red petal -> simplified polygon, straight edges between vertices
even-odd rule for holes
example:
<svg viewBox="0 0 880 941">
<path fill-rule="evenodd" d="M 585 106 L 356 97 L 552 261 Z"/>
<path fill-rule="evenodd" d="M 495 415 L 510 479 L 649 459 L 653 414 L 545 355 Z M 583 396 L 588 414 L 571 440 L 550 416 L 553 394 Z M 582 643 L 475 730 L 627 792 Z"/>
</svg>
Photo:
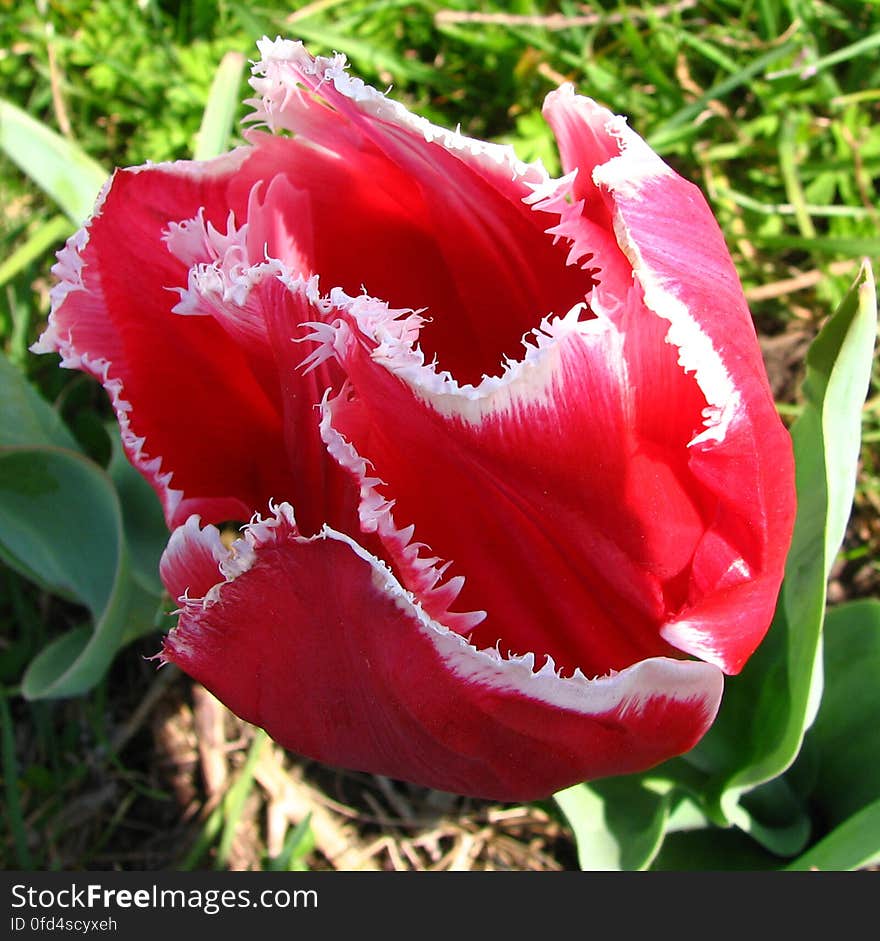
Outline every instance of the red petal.
<svg viewBox="0 0 880 941">
<path fill-rule="evenodd" d="M 293 186 L 309 193 L 313 243 L 310 269 L 320 274 L 324 288 L 341 287 L 353 296 L 363 289 L 399 308 L 426 309 L 431 322 L 422 335 L 422 348 L 463 381 L 478 381 L 482 374 L 500 372 L 503 355 L 516 354 L 522 334 L 536 326 L 543 315 L 565 312 L 584 299 L 593 281 L 587 273 L 565 264 L 567 249 L 546 236 L 547 218 L 530 210 L 523 201 L 547 176 L 542 170 L 519 163 L 508 148 L 485 144 L 436 128 L 346 74 L 342 57 L 312 59 L 299 43 L 262 41 L 263 59 L 252 82 L 260 95 L 256 117 L 296 135 L 292 140 L 251 134 L 265 167 L 287 172 Z"/>
<path fill-rule="evenodd" d="M 563 234 L 573 242 L 587 240 L 595 219 L 605 213 L 644 293 L 645 307 L 669 323 L 667 341 L 678 348 L 682 367 L 693 374 L 710 407 L 705 431 L 690 443 L 689 472 L 718 500 L 712 522 L 695 555 L 687 602 L 663 630 L 664 637 L 684 651 L 713 660 L 728 672 L 737 672 L 765 634 L 771 620 L 789 546 L 795 511 L 794 469 L 790 438 L 777 415 L 747 304 L 721 232 L 699 189 L 676 174 L 620 119 L 589 100 L 575 95 L 567 85 L 548 96 L 544 111 L 558 137 L 564 165 L 569 169 L 577 167 L 585 205 L 581 219 L 571 212 L 562 222 Z M 615 317 L 616 304 L 602 297 L 607 284 L 601 277 L 590 303 Z"/>
<path fill-rule="evenodd" d="M 721 673 L 708 664 L 660 659 L 645 661 L 619 674 L 590 681 L 579 675 L 562 680 L 549 663 L 535 673 L 533 657 L 505 661 L 493 651 L 479 651 L 426 616 L 381 564 L 347 537 L 328 529 L 311 540 L 298 536 L 289 508 L 280 506 L 274 517 L 252 528 L 226 567 L 226 575 L 204 601 L 186 601 L 178 626 L 167 638 L 164 655 L 199 680 L 242 717 L 263 727 L 285 747 L 328 763 L 404 779 L 435 788 L 499 800 L 531 800 L 586 779 L 641 770 L 690 748 L 712 722 L 721 693 Z M 193 580 L 204 585 L 204 564 L 216 540 L 208 529 L 200 537 L 189 523 L 186 534 L 175 544 L 173 568 L 182 581 L 190 559 Z"/>
<path fill-rule="evenodd" d="M 317 278 L 294 277 L 283 262 L 273 259 L 252 265 L 250 261 L 254 241 L 296 254 L 297 249 L 282 226 L 271 227 L 262 216 L 274 190 L 284 196 L 288 188 L 271 186 L 267 201 L 261 204 L 252 191 L 247 228 L 235 232 L 232 226 L 225 237 L 206 229 L 200 217 L 172 228 L 168 240 L 171 250 L 192 263 L 187 286 L 174 312 L 189 317 L 208 316 L 220 324 L 239 349 L 246 353 L 249 371 L 281 414 L 282 431 L 276 443 L 276 453 L 263 456 L 274 465 L 288 469 L 280 489 L 269 498 L 285 498 L 301 508 L 299 517 L 306 533 L 315 533 L 324 523 L 345 529 L 356 528 L 356 490 L 326 453 L 319 432 L 318 407 L 326 390 L 342 386 L 342 372 L 333 360 L 318 362 L 308 371 L 299 368 L 311 350 L 306 337 L 325 315 L 327 305 L 317 294 Z M 204 244 L 202 255 L 196 255 L 192 248 Z"/>
<path fill-rule="evenodd" d="M 361 530 L 378 532 L 401 580 L 425 605 L 433 617 L 455 625 L 424 596 L 424 578 L 409 545 L 413 535 L 465 579 L 457 607 L 489 614 L 483 624 L 466 626 L 477 645 L 549 655 L 566 669 L 594 675 L 674 651 L 660 636 L 660 628 L 685 600 L 690 562 L 718 503 L 688 470 L 688 443 L 701 426 L 704 401 L 695 383 L 677 366 L 675 349 L 664 342 L 660 322 L 651 316 L 639 331 L 631 321 L 645 317 L 637 292 L 632 292 L 630 308 L 618 326 L 606 320 L 578 321 L 576 310 L 532 338 L 537 344 L 502 378 L 464 389 L 424 365 L 410 346 L 411 319 L 397 319 L 378 302 L 334 295 L 342 320 L 331 344 L 351 382 L 351 390 L 330 402 L 322 431 L 332 455 L 352 472 L 361 487 Z M 651 384 L 666 395 L 662 417 L 649 390 Z"/>
<path fill-rule="evenodd" d="M 317 405 L 339 370 L 330 362 L 308 376 L 296 369 L 309 350 L 292 342 L 305 336 L 300 323 L 321 319 L 301 278 L 294 287 L 292 272 L 280 262 L 250 265 L 249 253 L 273 249 L 295 265 L 300 257 L 295 235 L 282 227 L 276 204 L 291 196 L 282 176 L 261 191 L 253 175 L 263 165 L 245 148 L 221 159 L 200 164 L 187 162 L 116 172 L 89 223 L 60 254 L 50 325 L 35 350 L 61 352 L 63 365 L 88 370 L 103 383 L 113 398 L 129 457 L 161 495 L 168 525 L 177 525 L 194 512 L 211 521 L 245 520 L 271 499 L 292 499 L 303 506 L 302 519 L 312 533 L 326 521 L 341 527 L 352 523 L 354 491 L 326 455 L 319 437 Z M 253 210 L 255 223 L 242 223 Z M 270 228 L 267 216 L 280 222 Z"/>
<path fill-rule="evenodd" d="M 230 179 L 240 175 L 248 150 L 240 150 L 212 162 L 167 164 L 116 172 L 87 226 L 73 237 L 59 259 L 51 322 L 35 350 L 60 352 L 64 366 L 86 369 L 103 383 L 113 398 L 129 457 L 160 493 L 169 525 L 183 520 L 194 510 L 212 520 L 245 519 L 270 497 L 283 495 L 287 469 L 276 460 L 282 435 L 280 410 L 252 374 L 243 350 L 209 317 L 182 317 L 171 312 L 179 299 L 173 288 L 187 284 L 187 267 L 168 250 L 163 237 L 171 222 L 193 217 L 200 209 L 214 226 L 224 226 L 231 208 L 241 218 L 245 206 L 230 206 L 226 193 Z"/>
<path fill-rule="evenodd" d="M 204 598 L 217 583 L 217 577 L 221 564 L 229 558 L 230 553 L 221 540 L 218 530 L 211 526 L 201 529 L 199 516 L 193 515 L 184 524 L 173 531 L 160 562 L 160 577 L 173 601 L 188 598 Z"/>
</svg>

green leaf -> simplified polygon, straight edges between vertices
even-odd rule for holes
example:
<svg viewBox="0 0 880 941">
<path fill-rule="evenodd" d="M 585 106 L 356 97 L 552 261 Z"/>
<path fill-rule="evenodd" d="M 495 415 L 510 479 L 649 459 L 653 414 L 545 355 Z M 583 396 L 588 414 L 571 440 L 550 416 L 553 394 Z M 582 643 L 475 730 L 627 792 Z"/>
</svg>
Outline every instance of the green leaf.
<svg viewBox="0 0 880 941">
<path fill-rule="evenodd" d="M 86 606 L 96 616 L 102 612 L 111 597 L 121 546 L 121 516 L 117 499 L 109 479 L 99 467 L 80 455 L 59 448 L 43 447 L 5 447 L 0 450 L 0 540 L 8 554 L 18 561 L 20 570 L 29 573 L 52 592 L 73 599 Z"/>
<path fill-rule="evenodd" d="M 710 826 L 710 828 L 670 833 L 665 840 L 661 849 L 651 866 L 652 871 L 760 871 L 779 869 L 779 861 L 761 848 L 756 842 L 736 828 L 724 829 Z"/>
<path fill-rule="evenodd" d="M 159 562 L 169 538 L 160 502 L 156 494 L 138 471 L 131 465 L 124 452 L 117 423 L 107 424 L 107 430 L 112 443 L 112 454 L 108 472 L 116 488 L 122 511 L 123 525 L 130 558 L 132 575 L 143 589 L 158 597 L 163 593 L 163 586 L 159 577 Z"/>
<path fill-rule="evenodd" d="M 787 866 L 788 870 L 812 870 L 837 871 L 852 870 L 873 865 L 880 862 L 880 798 L 862 809 L 805 853 Z"/>
<path fill-rule="evenodd" d="M 0 99 L 0 147 L 14 163 L 52 198 L 76 225 L 81 224 L 91 213 L 98 193 L 109 175 L 106 170 L 72 142 L 57 134 L 8 101 Z"/>
<path fill-rule="evenodd" d="M 811 77 L 823 70 L 839 63 L 859 56 L 880 46 L 880 33 L 875 33 L 859 40 L 846 47 L 837 49 L 832 53 L 812 61 L 800 62 L 794 67 L 777 72 L 776 79 L 790 75 L 802 75 L 808 69 Z"/>
<path fill-rule="evenodd" d="M 26 697 L 32 699 L 44 698 L 38 693 L 52 688 L 58 678 L 64 676 L 72 664 L 80 660 L 88 645 L 92 632 L 90 625 L 83 625 L 69 631 L 47 644 L 31 662 L 26 672 L 22 690 Z"/>
<path fill-rule="evenodd" d="M 235 781 L 226 792 L 223 803 L 223 827 L 218 847 L 214 869 L 224 869 L 227 865 L 229 855 L 246 800 L 253 787 L 255 771 L 262 748 L 268 740 L 266 731 L 258 730 L 255 734 L 250 746 L 244 765 Z"/>
<path fill-rule="evenodd" d="M 227 148 L 235 117 L 240 101 L 240 88 L 246 59 L 242 53 L 232 51 L 227 53 L 220 62 L 212 82 L 193 153 L 193 159 L 204 160 L 221 155 Z"/>
<path fill-rule="evenodd" d="M 801 795 L 794 790 L 785 777 L 776 777 L 742 794 L 736 813 L 736 821 L 739 826 L 764 847 L 779 856 L 791 857 L 804 850 L 812 834 L 812 822 L 806 804 Z"/>
<path fill-rule="evenodd" d="M 424 84 L 436 83 L 438 79 L 438 72 L 430 66 L 416 59 L 409 59 L 388 48 L 375 43 L 331 30 L 325 25 L 308 25 L 302 22 L 297 24 L 297 36 L 304 40 L 321 44 L 324 48 L 343 50 L 349 59 L 366 71 L 380 72 L 386 71 L 392 75 L 398 83 L 405 81 Z"/>
<path fill-rule="evenodd" d="M 734 822 L 772 848 L 778 848 L 771 836 L 772 824 L 758 819 L 739 802 L 745 792 L 780 775 L 796 758 L 805 732 L 814 718 L 821 690 L 821 634 L 824 617 L 827 577 L 841 543 L 852 502 L 859 449 L 862 407 L 868 388 L 877 324 L 875 287 L 870 266 L 865 262 L 850 292 L 814 342 L 808 354 L 804 409 L 792 429 L 797 470 L 798 512 L 780 600 L 769 634 L 740 675 L 729 680 L 717 721 L 690 759 L 710 774 L 717 799 L 712 815 L 716 822 Z"/>
<path fill-rule="evenodd" d="M 758 246 L 771 251 L 794 250 L 825 254 L 850 256 L 857 255 L 880 256 L 880 238 L 868 236 L 830 236 L 820 235 L 814 238 L 807 238 L 803 236 L 776 236 L 757 233 L 749 237 Z"/>
<path fill-rule="evenodd" d="M 766 71 L 769 66 L 794 50 L 795 44 L 792 40 L 763 54 L 705 91 L 700 97 L 684 106 L 654 129 L 648 138 L 648 143 L 656 150 L 661 152 L 680 136 L 694 132 L 698 126 L 693 120 L 713 101 L 723 101 L 727 95 Z"/>
<path fill-rule="evenodd" d="M 648 789 L 640 777 L 628 776 L 577 785 L 556 793 L 554 799 L 571 825 L 576 840 L 580 868 L 584 871 L 636 871 L 648 868 L 661 845 L 670 811 L 671 793 L 660 794 Z"/>
<path fill-rule="evenodd" d="M 880 799 L 880 679 L 880 600 L 866 599 L 848 603 L 830 610 L 826 620 L 824 662 L 825 670 L 825 690 L 816 722 L 808 734 L 816 765 L 815 782 L 809 797 L 827 825 L 832 826 L 845 820 L 873 801 Z"/>
<path fill-rule="evenodd" d="M 58 414 L 29 383 L 22 372 L 14 366 L 0 352 L 0 446 L 52 445 L 75 451 L 80 449 Z"/>
<path fill-rule="evenodd" d="M 72 451 L 54 447 L 9 447 L 0 448 L 0 554 L 19 571 L 55 593 L 84 605 L 92 616 L 93 627 L 81 627 L 53 641 L 30 663 L 22 682 L 22 692 L 29 699 L 51 698 L 78 695 L 92 687 L 101 678 L 121 645 L 153 625 L 158 597 L 138 586 L 131 576 L 123 531 L 121 506 L 109 477 L 98 466 Z"/>
</svg>

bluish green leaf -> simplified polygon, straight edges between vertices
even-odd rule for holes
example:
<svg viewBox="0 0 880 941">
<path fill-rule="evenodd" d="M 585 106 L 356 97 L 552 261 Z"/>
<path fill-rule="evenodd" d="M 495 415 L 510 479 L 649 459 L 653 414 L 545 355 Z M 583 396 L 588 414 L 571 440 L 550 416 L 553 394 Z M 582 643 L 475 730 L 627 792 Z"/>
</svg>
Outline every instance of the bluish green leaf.
<svg viewBox="0 0 880 941">
<path fill-rule="evenodd" d="M 124 532 L 129 552 L 132 575 L 143 589 L 158 597 L 164 590 L 159 575 L 159 562 L 169 537 L 160 502 L 155 492 L 128 460 L 125 454 L 115 421 L 108 429 L 113 449 L 108 472 L 116 488 L 122 511 Z"/>
<path fill-rule="evenodd" d="M 131 576 L 119 502 L 111 480 L 103 470 L 82 456 L 66 449 L 45 447 L 0 447 L 0 554 L 20 572 L 55 593 L 82 604 L 89 611 L 93 624 L 70 632 L 52 642 L 30 663 L 22 682 L 22 693 L 32 699 L 75 696 L 92 687 L 103 675 L 121 645 L 154 625 L 158 596 L 138 585 Z"/>
<path fill-rule="evenodd" d="M 31 446 L 52 445 L 76 451 L 79 447 L 58 414 L 29 383 L 22 372 L 15 367 L 0 352 L 0 446 Z"/>
<path fill-rule="evenodd" d="M 54 686 L 58 678 L 64 676 L 70 667 L 81 659 L 88 646 L 92 633 L 90 625 L 85 624 L 68 631 L 47 644 L 31 662 L 28 667 L 23 684 L 23 691 L 26 697 L 32 699 L 45 698 L 39 693 Z M 99 679 L 102 671 L 100 668 L 95 677 L 95 682 Z"/>
<path fill-rule="evenodd" d="M 98 617 L 111 597 L 122 541 L 120 509 L 111 482 L 100 468 L 82 456 L 67 450 L 44 446 L 40 447 L 5 447 L 0 450 L 0 540 L 6 552 L 18 563 L 17 567 L 54 593 L 76 600 Z"/>
</svg>

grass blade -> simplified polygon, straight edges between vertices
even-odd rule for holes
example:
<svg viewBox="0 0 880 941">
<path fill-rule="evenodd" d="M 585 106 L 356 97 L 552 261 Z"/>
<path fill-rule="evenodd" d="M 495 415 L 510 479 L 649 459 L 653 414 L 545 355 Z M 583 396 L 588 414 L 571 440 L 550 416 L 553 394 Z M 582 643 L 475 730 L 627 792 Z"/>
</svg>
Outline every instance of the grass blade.
<svg viewBox="0 0 880 941">
<path fill-rule="evenodd" d="M 8 101 L 0 99 L 0 147 L 14 163 L 52 198 L 76 225 L 81 224 L 91 213 L 95 200 L 109 173 L 75 144 L 51 130 Z"/>
<path fill-rule="evenodd" d="M 256 765 L 260 752 L 268 737 L 264 731 L 258 730 L 252 742 L 245 763 L 238 777 L 226 793 L 223 804 L 223 830 L 218 848 L 215 869 L 222 869 L 226 867 L 238 823 L 243 810 L 245 801 L 253 784 Z"/>
<path fill-rule="evenodd" d="M 58 245 L 74 231 L 75 226 L 67 216 L 57 215 L 43 224 L 19 247 L 0 264 L 0 288 L 10 281 L 21 271 L 38 259 L 53 246 Z"/>
<path fill-rule="evenodd" d="M 21 870 L 33 870 L 33 862 L 27 842 L 27 829 L 22 813 L 18 784 L 18 764 L 16 758 L 12 721 L 5 692 L 0 687 L 0 723 L 2 734 L 2 770 L 5 787 L 6 805 L 6 813 L 10 830 L 13 837 L 18 865 Z"/>
<path fill-rule="evenodd" d="M 649 137 L 648 142 L 654 148 L 660 150 L 679 137 L 682 129 L 701 113 L 711 100 L 721 100 L 733 91 L 760 74 L 772 63 L 789 54 L 795 46 L 789 42 L 758 57 L 739 71 L 711 87 L 696 100 L 683 107 L 655 129 Z"/>
<path fill-rule="evenodd" d="M 226 54 L 221 61 L 214 76 L 193 151 L 194 160 L 203 160 L 218 156 L 226 150 L 233 127 L 235 116 L 240 103 L 240 88 L 246 59 L 242 53 L 231 51 Z"/>
</svg>

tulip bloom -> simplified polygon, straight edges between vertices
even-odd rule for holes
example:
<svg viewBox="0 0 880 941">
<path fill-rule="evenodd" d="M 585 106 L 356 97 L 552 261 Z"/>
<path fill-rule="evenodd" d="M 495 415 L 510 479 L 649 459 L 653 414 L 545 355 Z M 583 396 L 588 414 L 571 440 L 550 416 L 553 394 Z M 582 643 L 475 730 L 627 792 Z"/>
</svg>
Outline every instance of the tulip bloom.
<svg viewBox="0 0 880 941">
<path fill-rule="evenodd" d="M 243 146 L 215 160 L 152 165 L 116 171 L 90 220 L 59 255 L 50 324 L 36 347 L 100 378 L 113 400 L 129 458 L 159 493 L 172 534 L 161 565 L 162 579 L 181 610 L 162 652 L 280 744 L 322 761 L 488 798 L 530 800 L 581 780 L 642 770 L 692 747 L 714 720 L 726 673 L 736 673 L 763 638 L 773 614 L 795 511 L 790 438 L 777 417 L 747 306 L 721 233 L 698 189 L 674 173 L 620 118 L 565 86 L 548 95 L 544 112 L 557 137 L 566 174 L 557 180 L 506 148 L 435 127 L 346 73 L 344 57 L 312 58 L 299 42 L 263 40 L 252 80 L 256 123 Z M 226 549 L 215 523 L 248 520 L 238 541 Z"/>
</svg>

